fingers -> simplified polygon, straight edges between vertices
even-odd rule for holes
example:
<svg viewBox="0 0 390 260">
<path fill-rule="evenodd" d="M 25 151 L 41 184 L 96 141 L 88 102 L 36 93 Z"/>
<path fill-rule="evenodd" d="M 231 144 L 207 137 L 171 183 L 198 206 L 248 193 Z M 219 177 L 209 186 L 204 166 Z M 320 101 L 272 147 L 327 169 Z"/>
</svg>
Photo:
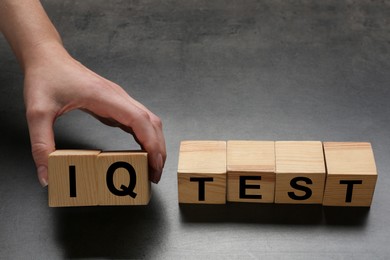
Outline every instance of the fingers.
<svg viewBox="0 0 390 260">
<path fill-rule="evenodd" d="M 55 150 L 53 127 L 54 116 L 51 116 L 48 112 L 37 109 L 28 109 L 27 114 L 27 119 L 29 128 L 31 144 L 32 153 L 35 163 L 37 170 L 38 179 L 43 187 L 48 185 L 48 158 L 49 154 Z"/>
<path fill-rule="evenodd" d="M 166 157 L 166 152 L 165 141 L 162 129 L 162 124 L 160 119 L 142 105 L 130 97 L 126 92 L 119 90 L 120 87 L 112 83 L 112 84 L 95 91 L 93 95 L 87 98 L 86 109 L 100 117 L 107 118 L 111 118 L 118 122 L 123 126 L 122 129 L 129 129 L 126 131 L 134 133 L 135 139 L 148 154 L 149 172 L 149 177 L 152 182 L 158 183 L 161 177 Z"/>
<path fill-rule="evenodd" d="M 133 130 L 139 142 L 142 146 L 144 150 L 148 151 L 148 155 L 150 178 L 154 183 L 159 183 L 162 173 L 162 172 L 166 158 L 166 153 L 165 140 L 162 131 L 162 124 L 160 119 L 154 115 L 148 115 L 148 117 L 142 121 L 135 122 L 135 125 L 133 126 Z"/>
</svg>

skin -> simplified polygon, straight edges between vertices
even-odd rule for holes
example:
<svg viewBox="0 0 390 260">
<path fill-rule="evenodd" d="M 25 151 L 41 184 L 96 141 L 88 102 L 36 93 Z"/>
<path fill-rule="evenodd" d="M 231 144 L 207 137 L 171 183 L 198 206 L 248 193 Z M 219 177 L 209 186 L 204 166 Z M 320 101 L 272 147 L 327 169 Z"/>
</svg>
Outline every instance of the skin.
<svg viewBox="0 0 390 260">
<path fill-rule="evenodd" d="M 0 0 L 0 29 L 8 41 L 18 60 L 24 73 L 24 97 L 33 158 L 37 168 L 38 178 L 42 186 L 46 186 L 49 182 L 47 173 L 48 155 L 55 150 L 53 127 L 56 118 L 74 109 L 80 109 L 92 115 L 107 125 L 118 127 L 133 135 L 135 139 L 148 154 L 150 180 L 156 183 L 160 180 L 166 157 L 166 149 L 161 120 L 144 106 L 132 98 L 118 85 L 98 75 L 84 66 L 69 55 L 63 46 L 60 36 L 45 12 L 39 0 Z"/>
</svg>

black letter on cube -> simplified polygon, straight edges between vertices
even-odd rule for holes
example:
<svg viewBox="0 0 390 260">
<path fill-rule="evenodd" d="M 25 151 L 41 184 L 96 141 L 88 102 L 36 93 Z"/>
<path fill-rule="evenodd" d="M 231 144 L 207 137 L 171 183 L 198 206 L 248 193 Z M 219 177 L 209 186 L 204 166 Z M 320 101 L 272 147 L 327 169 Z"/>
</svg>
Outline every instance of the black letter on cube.
<svg viewBox="0 0 390 260">
<path fill-rule="evenodd" d="M 340 180 L 340 184 L 347 184 L 347 187 L 346 198 L 345 202 L 349 203 L 353 201 L 352 200 L 353 188 L 354 184 L 362 184 L 362 180 Z"/>
<path fill-rule="evenodd" d="M 190 182 L 197 182 L 199 183 L 198 188 L 198 200 L 200 201 L 204 201 L 205 199 L 205 182 L 213 182 L 213 178 L 211 177 L 203 177 L 205 178 L 197 177 L 191 177 L 190 180 Z"/>
<path fill-rule="evenodd" d="M 312 184 L 312 180 L 306 177 L 294 177 L 290 182 L 290 186 L 295 189 L 298 190 L 305 191 L 306 193 L 306 194 L 302 196 L 298 196 L 293 192 L 288 192 L 288 195 L 291 199 L 296 200 L 305 200 L 310 198 L 312 194 L 312 190 L 308 187 L 300 185 L 296 182 L 302 181 L 306 183 L 307 184 Z"/>
<path fill-rule="evenodd" d="M 107 186 L 111 193 L 112 193 L 117 196 L 124 196 L 128 195 L 133 198 L 136 198 L 137 194 L 133 191 L 136 185 L 136 174 L 135 170 L 132 165 L 126 162 L 123 162 L 119 161 L 121 162 L 116 162 L 111 165 L 108 169 L 107 171 L 106 180 Z M 130 176 L 130 181 L 128 186 L 123 185 L 122 184 L 120 188 L 123 190 L 119 190 L 115 187 L 113 177 L 115 172 L 118 168 L 122 168 L 126 169 Z"/>
<path fill-rule="evenodd" d="M 70 185 L 69 187 L 70 197 L 77 197 L 76 186 L 76 169 L 74 165 L 70 165 L 69 168 L 69 181 Z"/>
<path fill-rule="evenodd" d="M 262 195 L 252 195 L 246 194 L 246 189 L 260 189 L 260 185 L 252 185 L 246 184 L 246 180 L 261 180 L 261 176 L 240 176 L 240 181 L 239 198 L 242 199 L 261 199 L 262 197 Z"/>
</svg>

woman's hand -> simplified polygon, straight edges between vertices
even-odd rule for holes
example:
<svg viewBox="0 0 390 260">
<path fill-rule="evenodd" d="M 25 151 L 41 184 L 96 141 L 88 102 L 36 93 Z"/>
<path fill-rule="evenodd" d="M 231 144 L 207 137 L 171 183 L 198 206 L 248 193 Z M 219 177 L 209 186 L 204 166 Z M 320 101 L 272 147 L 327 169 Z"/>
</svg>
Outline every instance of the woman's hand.
<svg viewBox="0 0 390 260">
<path fill-rule="evenodd" d="M 68 54 L 60 43 L 53 42 L 49 43 L 42 43 L 36 46 L 33 57 L 24 68 L 25 73 L 24 92 L 27 119 L 29 128 L 33 157 L 37 168 L 39 181 L 44 186 L 48 184 L 48 175 L 47 171 L 48 155 L 55 150 L 53 125 L 56 118 L 74 109 L 81 109 L 91 114 L 107 125 L 119 127 L 125 131 L 132 134 L 135 139 L 148 154 L 150 180 L 157 183 L 160 179 L 166 158 L 166 149 L 161 120 L 144 106 L 129 96 L 121 87 L 91 71 L 75 60 Z"/>
</svg>

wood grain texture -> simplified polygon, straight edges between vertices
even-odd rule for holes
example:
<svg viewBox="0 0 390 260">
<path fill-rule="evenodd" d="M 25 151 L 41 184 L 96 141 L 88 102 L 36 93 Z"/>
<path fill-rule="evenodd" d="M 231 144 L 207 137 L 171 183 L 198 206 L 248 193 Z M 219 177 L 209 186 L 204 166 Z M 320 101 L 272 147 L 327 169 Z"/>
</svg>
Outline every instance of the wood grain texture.
<svg viewBox="0 0 390 260">
<path fill-rule="evenodd" d="M 180 146 L 180 150 L 178 166 L 178 191 L 179 203 L 221 204 L 226 203 L 226 141 L 183 141 Z M 202 183 L 199 180 L 199 178 L 212 178 L 205 182 L 204 183 L 204 199 L 200 199 L 200 187 Z"/>
<path fill-rule="evenodd" d="M 116 152 L 102 152 L 97 158 L 98 185 L 99 199 L 99 205 L 146 205 L 149 203 L 151 196 L 151 185 L 149 180 L 147 154 L 146 152 L 130 151 L 120 151 Z M 136 177 L 136 186 L 130 190 L 137 194 L 133 197 L 129 195 L 116 195 L 111 192 L 106 181 L 108 169 L 116 162 L 122 162 L 131 165 L 135 171 Z M 128 170 L 122 167 L 115 169 L 113 176 L 113 183 L 116 190 L 121 191 L 125 190 L 135 181 L 131 177 Z M 124 185 L 124 187 L 120 186 Z"/>
<path fill-rule="evenodd" d="M 275 141 L 276 165 L 276 173 L 324 173 L 325 169 L 324 158 L 322 144 L 320 141 Z"/>
<path fill-rule="evenodd" d="M 97 182 L 95 166 L 97 155 L 101 152 L 96 150 L 57 150 L 49 155 L 48 167 L 49 181 L 48 191 L 49 195 L 49 206 L 52 207 L 79 206 L 90 206 L 98 204 L 97 186 Z M 74 166 L 75 172 L 75 188 L 76 196 L 71 198 L 70 186 L 71 188 L 69 166 Z"/>
<path fill-rule="evenodd" d="M 232 140 L 227 142 L 227 200 L 234 202 L 246 202 L 269 203 L 274 203 L 275 179 L 275 141 L 236 141 Z M 242 186 L 247 186 L 243 190 Z"/>
<path fill-rule="evenodd" d="M 178 173 L 202 173 L 225 174 L 226 172 L 226 141 L 182 141 L 180 147 L 180 151 L 178 169 Z"/>
<path fill-rule="evenodd" d="M 275 141 L 276 167 L 276 176 L 275 199 L 275 203 L 311 204 L 318 204 L 322 203 L 325 181 L 326 175 L 322 143 L 318 141 Z M 292 198 L 289 194 L 293 193 L 298 197 L 304 197 L 307 192 L 302 188 L 293 188 L 291 182 L 293 182 L 300 186 L 308 187 L 311 190 L 311 194 L 309 198 L 301 200 Z M 304 178 L 307 182 L 302 180 L 296 181 L 296 178 Z"/>
<path fill-rule="evenodd" d="M 183 174 L 179 174 L 178 179 L 178 187 L 179 203 L 204 204 L 226 204 L 226 174 L 209 174 L 205 173 L 197 174 L 193 173 L 189 174 L 185 173 Z M 202 185 L 199 181 L 193 181 L 194 178 L 200 179 L 207 178 L 212 178 L 212 181 L 208 181 L 204 182 L 204 193 L 201 192 L 199 186 Z M 203 196 L 203 199 L 199 198 Z"/>
<path fill-rule="evenodd" d="M 371 205 L 377 179 L 377 171 L 373 151 L 370 143 L 364 142 L 324 142 L 324 150 L 328 173 L 325 190 L 323 204 L 327 206 L 365 206 L 367 207 Z M 353 185 L 350 200 L 347 199 L 347 184 L 340 184 L 342 180 L 347 181 L 357 181 L 362 183 L 360 184 L 357 183 Z"/>
</svg>

